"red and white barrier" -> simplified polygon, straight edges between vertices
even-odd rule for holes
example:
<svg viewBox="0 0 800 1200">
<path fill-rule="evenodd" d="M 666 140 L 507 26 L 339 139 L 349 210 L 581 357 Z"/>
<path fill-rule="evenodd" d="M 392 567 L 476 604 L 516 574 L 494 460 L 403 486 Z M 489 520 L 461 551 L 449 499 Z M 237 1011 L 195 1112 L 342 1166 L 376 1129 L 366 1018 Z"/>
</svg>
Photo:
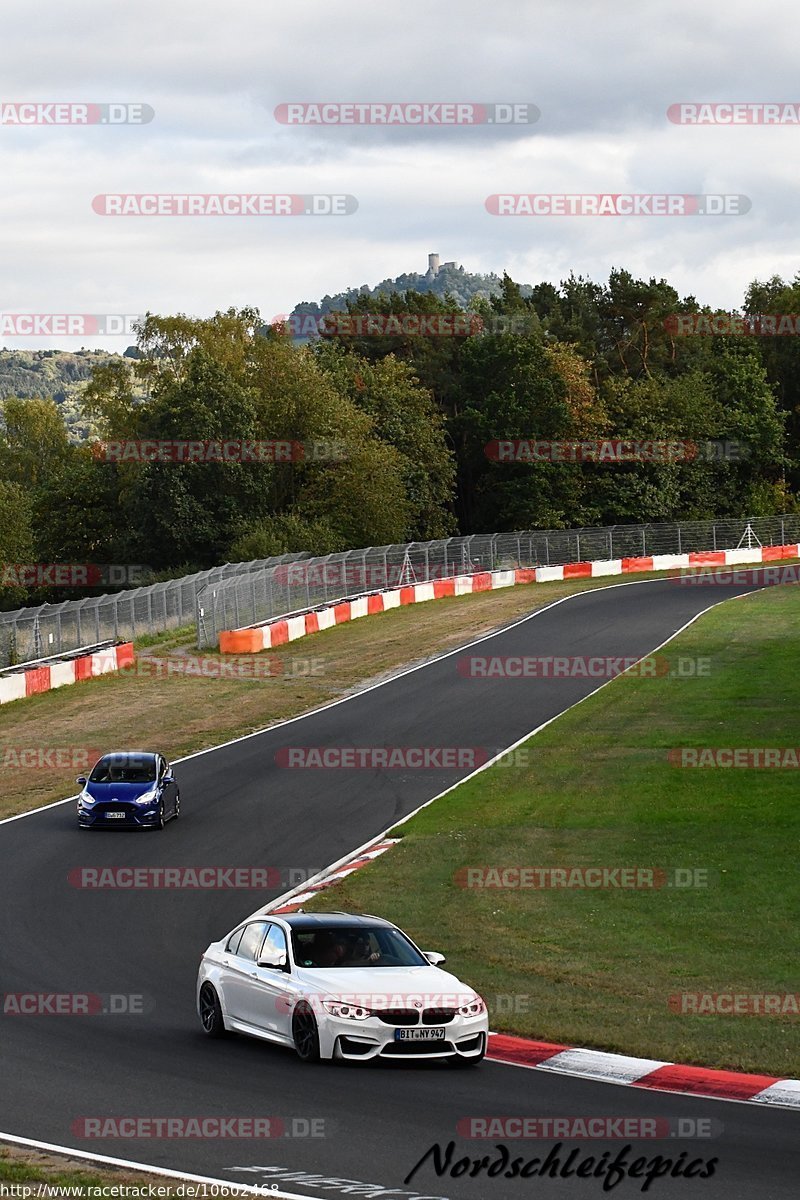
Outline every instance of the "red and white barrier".
<svg viewBox="0 0 800 1200">
<path fill-rule="evenodd" d="M 132 643 L 124 643 L 70 659 L 55 660 L 46 664 L 19 670 L 15 673 L 0 677 L 0 705 L 32 695 L 52 690 L 81 681 L 93 678 L 131 666 L 136 661 Z"/>
<path fill-rule="evenodd" d="M 704 566 L 738 566 L 744 564 L 756 564 L 800 557 L 800 544 L 780 546 L 670 554 L 573 563 L 556 566 L 512 569 L 452 577 L 371 594 L 252 627 L 220 632 L 220 652 L 234 654 L 253 653 L 272 648 L 345 622 L 400 606 L 446 597 L 477 593 L 522 584 L 683 569 Z"/>
</svg>

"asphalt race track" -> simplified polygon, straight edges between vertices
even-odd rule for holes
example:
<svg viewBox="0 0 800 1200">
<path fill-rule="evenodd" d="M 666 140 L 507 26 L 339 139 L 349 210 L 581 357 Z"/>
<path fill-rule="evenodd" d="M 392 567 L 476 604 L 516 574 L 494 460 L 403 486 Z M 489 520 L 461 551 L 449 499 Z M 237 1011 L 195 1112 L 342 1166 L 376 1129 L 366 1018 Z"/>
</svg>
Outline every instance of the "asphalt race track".
<svg viewBox="0 0 800 1200">
<path fill-rule="evenodd" d="M 482 747 L 495 754 L 598 687 L 594 679 L 472 680 L 458 672 L 464 654 L 641 656 L 655 649 L 703 609 L 754 588 L 685 586 L 662 580 L 581 593 L 505 629 L 475 650 L 461 650 L 305 718 L 183 761 L 177 768 L 184 813 L 161 834 L 78 832 L 73 803 L 59 805 L 0 827 L 0 992 L 143 995 L 146 1015 L 3 1016 L 0 1025 L 0 1131 L 59 1145 L 226 1180 L 284 1188 L 295 1195 L 474 1198 L 639 1196 L 642 1181 L 627 1180 L 607 1194 L 598 1179 L 439 1178 L 428 1164 L 405 1187 L 403 1179 L 433 1143 L 456 1141 L 455 1157 L 493 1154 L 494 1142 L 466 1141 L 455 1132 L 458 1120 L 471 1115 L 610 1116 L 710 1119 L 721 1129 L 713 1139 L 639 1142 L 631 1155 L 719 1159 L 713 1179 L 658 1179 L 647 1196 L 782 1200 L 800 1195 L 800 1137 L 796 1112 L 649 1092 L 488 1062 L 477 1070 L 460 1072 L 440 1065 L 301 1065 L 291 1052 L 242 1037 L 206 1040 L 194 1012 L 197 960 L 208 943 L 285 888 L 291 870 L 317 870 L 366 842 L 466 773 L 462 770 L 303 770 L 277 766 L 275 753 L 286 746 Z M 323 1120 L 325 1136 L 269 1139 L 86 1139 L 73 1132 L 74 1121 L 95 1116 L 279 1117 L 285 1122 Z M 103 866 L 273 866 L 283 881 L 271 891 L 82 891 L 67 880 L 74 867 Z M 512 1156 L 546 1155 L 553 1141 L 508 1143 Z M 577 1143 L 583 1155 L 615 1154 L 625 1142 Z M 279 1180 L 278 1168 L 325 1176 L 326 1181 Z"/>
</svg>

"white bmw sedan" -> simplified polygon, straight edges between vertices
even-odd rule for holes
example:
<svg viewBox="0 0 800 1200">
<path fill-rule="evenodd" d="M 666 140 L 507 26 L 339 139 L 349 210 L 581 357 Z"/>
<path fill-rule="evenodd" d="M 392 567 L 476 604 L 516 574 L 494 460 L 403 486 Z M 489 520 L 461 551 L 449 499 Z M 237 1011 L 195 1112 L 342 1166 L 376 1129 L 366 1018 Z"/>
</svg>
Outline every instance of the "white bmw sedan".
<svg viewBox="0 0 800 1200">
<path fill-rule="evenodd" d="M 462 1067 L 476 1065 L 485 1056 L 488 1032 L 487 1008 L 480 996 L 438 965 L 446 960 L 441 954 L 420 951 L 410 938 L 390 922 L 374 916 L 299 912 L 291 914 L 251 917 L 207 949 L 201 961 L 197 985 L 197 1010 L 205 1033 L 213 1038 L 235 1031 L 294 1048 L 304 1063 L 327 1059 L 442 1059 Z"/>
</svg>

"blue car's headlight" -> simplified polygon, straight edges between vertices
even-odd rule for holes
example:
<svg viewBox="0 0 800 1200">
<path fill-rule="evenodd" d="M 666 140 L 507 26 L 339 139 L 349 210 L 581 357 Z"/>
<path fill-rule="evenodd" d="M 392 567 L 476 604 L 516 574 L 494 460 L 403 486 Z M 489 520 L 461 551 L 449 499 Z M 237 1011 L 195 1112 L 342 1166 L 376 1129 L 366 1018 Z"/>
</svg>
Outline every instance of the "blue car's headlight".
<svg viewBox="0 0 800 1200">
<path fill-rule="evenodd" d="M 80 793 L 78 800 L 79 806 L 91 806 L 95 802 L 93 797 L 85 790 Z"/>
<path fill-rule="evenodd" d="M 156 789 L 154 789 L 136 798 L 136 804 L 151 804 L 155 802 L 157 798 L 157 793 Z"/>
</svg>

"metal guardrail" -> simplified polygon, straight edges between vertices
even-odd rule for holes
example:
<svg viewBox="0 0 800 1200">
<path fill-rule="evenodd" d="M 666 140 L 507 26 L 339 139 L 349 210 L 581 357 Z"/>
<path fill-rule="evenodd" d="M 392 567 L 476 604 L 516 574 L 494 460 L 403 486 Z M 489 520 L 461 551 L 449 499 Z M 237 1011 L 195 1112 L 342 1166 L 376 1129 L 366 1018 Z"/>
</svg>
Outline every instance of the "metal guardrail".
<svg viewBox="0 0 800 1200">
<path fill-rule="evenodd" d="M 76 650 L 88 643 L 123 641 L 195 624 L 197 594 L 212 583 L 304 559 L 305 554 L 287 554 L 245 563 L 225 564 L 210 570 L 137 588 L 90 598 L 0 612 L 0 668 Z"/>
<path fill-rule="evenodd" d="M 0 612 L 0 668 L 74 651 L 87 644 L 129 640 L 197 623 L 198 646 L 216 646 L 221 630 L 242 627 L 368 591 L 471 572 L 517 566 L 558 565 L 565 562 L 735 547 L 747 537 L 767 545 L 800 541 L 800 513 L 771 517 L 489 534 L 355 550 L 316 558 L 302 553 L 222 566 L 188 576 L 98 597 Z"/>
<path fill-rule="evenodd" d="M 112 640 L 82 646 L 72 650 L 38 659 L 29 660 L 17 665 L 0 668 L 0 679 L 34 668 L 50 665 L 57 662 L 67 662 L 79 657 L 86 656 L 111 648 L 117 644 Z"/>
<path fill-rule="evenodd" d="M 564 564 L 570 562 L 735 548 L 739 545 L 769 545 L 800 542 L 800 513 L 781 516 L 555 530 L 541 530 L 482 535 L 370 548 L 275 565 L 237 577 L 209 582 L 197 592 L 197 638 L 199 647 L 217 646 L 220 631 L 248 626 L 366 592 L 484 570 Z"/>
</svg>

